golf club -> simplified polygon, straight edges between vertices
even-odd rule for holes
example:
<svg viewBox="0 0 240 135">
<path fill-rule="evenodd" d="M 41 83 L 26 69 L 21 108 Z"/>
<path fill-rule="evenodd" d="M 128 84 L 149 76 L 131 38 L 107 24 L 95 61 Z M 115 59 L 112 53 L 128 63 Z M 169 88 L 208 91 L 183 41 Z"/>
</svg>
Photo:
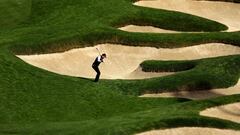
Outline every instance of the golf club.
<svg viewBox="0 0 240 135">
<path fill-rule="evenodd" d="M 101 54 L 101 53 L 98 48 L 96 48 L 99 54 L 100 56 Z"/>
<path fill-rule="evenodd" d="M 102 55 L 99 49 L 97 48 L 96 48 L 100 56 Z M 103 63 L 104 63 L 104 62 L 103 61 Z"/>
</svg>

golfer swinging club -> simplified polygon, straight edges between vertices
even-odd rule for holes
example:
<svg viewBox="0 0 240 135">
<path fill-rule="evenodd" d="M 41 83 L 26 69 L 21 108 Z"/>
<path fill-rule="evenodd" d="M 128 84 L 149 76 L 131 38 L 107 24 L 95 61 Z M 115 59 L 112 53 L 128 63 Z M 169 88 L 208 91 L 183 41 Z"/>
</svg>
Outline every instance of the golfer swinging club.
<svg viewBox="0 0 240 135">
<path fill-rule="evenodd" d="M 98 82 L 99 78 L 101 73 L 98 67 L 100 64 L 101 63 L 102 63 L 104 58 L 106 58 L 106 54 L 104 53 L 102 54 L 97 57 L 96 58 L 92 65 L 92 67 L 96 72 L 97 74 L 95 78 L 94 82 Z M 96 48 L 98 51 L 100 55 L 100 51 Z"/>
</svg>

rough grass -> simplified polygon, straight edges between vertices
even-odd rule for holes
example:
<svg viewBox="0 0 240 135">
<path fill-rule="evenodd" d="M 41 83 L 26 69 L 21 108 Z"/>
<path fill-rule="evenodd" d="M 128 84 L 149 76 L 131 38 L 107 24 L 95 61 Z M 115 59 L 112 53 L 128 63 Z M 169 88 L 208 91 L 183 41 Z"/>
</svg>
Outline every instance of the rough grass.
<svg viewBox="0 0 240 135">
<path fill-rule="evenodd" d="M 139 7 L 133 6 L 131 0 L 120 0 L 122 1 L 115 0 L 100 2 L 97 0 L 80 1 L 72 0 L 67 1 L 63 0 L 58 1 L 54 0 L 49 1 L 45 0 L 33 0 L 32 5 L 31 14 L 27 20 L 12 31 L 7 30 L 0 33 L 1 37 L 6 41 L 10 41 L 16 38 L 15 43 L 11 45 L 16 53 L 35 53 L 59 51 L 68 49 L 76 47 L 83 47 L 87 45 L 91 45 L 102 42 L 117 42 L 121 43 L 130 39 L 134 40 L 137 38 L 127 37 L 129 33 L 118 31 L 115 27 L 121 25 L 134 23 L 154 25 L 158 27 L 172 30 L 191 31 L 218 31 L 225 30 L 228 28 L 222 24 L 202 18 L 182 13 L 170 11 Z M 148 42 L 155 37 L 153 35 L 149 35 L 144 38 L 148 38 Z M 77 43 L 78 45 L 75 44 L 71 46 L 69 43 Z M 145 36 L 143 34 L 140 39 Z M 115 5 L 113 9 L 112 5 Z M 127 41 L 125 44 L 129 44 Z"/>
<path fill-rule="evenodd" d="M 240 63 L 239 55 L 234 56 L 229 56 L 214 58 L 186 61 L 146 61 L 141 64 L 143 71 L 151 72 L 160 71 L 168 72 L 169 71 L 177 72 L 178 71 L 184 71 L 173 75 L 163 78 L 159 80 L 161 84 L 151 91 L 156 93 L 164 91 L 169 90 L 169 88 L 173 90 L 204 90 L 216 88 L 220 88 L 229 87 L 237 83 L 240 76 Z M 148 90 L 147 92 L 151 92 L 150 87 Z"/>
<path fill-rule="evenodd" d="M 28 65 L 16 57 L 14 53 L 21 54 L 43 53 L 61 51 L 67 50 L 76 47 L 83 47 L 105 42 L 120 43 L 132 45 L 162 47 L 166 47 L 170 48 L 187 46 L 210 42 L 218 42 L 239 45 L 239 32 L 227 33 L 221 33 L 217 31 L 226 30 L 226 26 L 206 19 L 177 12 L 138 7 L 132 5 L 132 0 L 106 0 L 102 1 L 96 0 L 33 0 L 31 6 L 31 11 L 26 20 L 26 13 L 14 16 L 19 17 L 19 21 L 12 21 L 9 17 L 0 29 L 0 135 L 17 134 L 21 135 L 32 134 L 36 135 L 45 134 L 52 135 L 61 134 L 68 135 L 77 134 L 106 134 L 119 135 L 131 134 L 156 128 L 163 128 L 185 126 L 201 126 L 236 129 L 240 130 L 239 124 L 226 121 L 199 116 L 198 112 L 208 107 L 235 102 L 239 102 L 240 96 L 238 95 L 202 101 L 193 101 L 185 99 L 167 98 L 152 99 L 148 98 L 138 98 L 137 96 L 147 91 L 172 90 L 179 87 L 192 85 L 197 87 L 196 83 L 207 78 L 212 79 L 210 82 L 212 87 L 226 87 L 234 84 L 239 76 L 239 55 L 215 58 L 197 61 L 198 65 L 191 70 L 172 76 L 142 80 L 101 80 L 99 84 L 94 83 L 89 79 L 64 76 L 59 75 Z M 194 34 L 149 34 L 131 33 L 119 31 L 115 27 L 130 23 L 142 25 L 146 24 L 173 30 L 192 31 L 216 31 L 212 33 Z M 5 4 L 4 10 L 15 9 L 14 4 Z M 223 78 L 217 81 L 216 77 Z M 174 65 L 173 69 L 178 66 Z M 178 19 L 176 22 L 174 18 Z M 227 81 L 223 79 L 230 79 Z"/>
<path fill-rule="evenodd" d="M 158 60 L 160 61 L 154 60 L 149 60 L 142 62 L 140 65 L 143 71 L 146 72 L 176 72 L 189 70 L 195 68 L 198 63 L 197 60 L 181 61 L 162 61 Z"/>
<path fill-rule="evenodd" d="M 0 3 L 0 20 L 1 29 L 3 28 L 16 26 L 18 24 L 26 20 L 30 14 L 31 12 L 31 0 L 1 0 Z"/>
</svg>

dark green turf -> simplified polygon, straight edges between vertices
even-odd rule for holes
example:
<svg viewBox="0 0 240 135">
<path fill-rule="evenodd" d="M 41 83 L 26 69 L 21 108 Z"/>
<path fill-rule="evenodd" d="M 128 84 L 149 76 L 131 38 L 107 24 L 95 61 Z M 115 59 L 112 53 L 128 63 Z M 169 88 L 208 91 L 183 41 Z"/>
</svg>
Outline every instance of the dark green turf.
<svg viewBox="0 0 240 135">
<path fill-rule="evenodd" d="M 229 56 L 214 58 L 203 59 L 199 60 L 185 61 L 146 61 L 141 64 L 142 70 L 149 72 L 162 71 L 166 72 L 173 71 L 173 72 L 182 71 L 182 72 L 163 78 L 156 79 L 160 82 L 154 89 L 153 87 L 152 92 L 160 92 L 164 90 L 203 90 L 216 88 L 220 88 L 229 87 L 237 83 L 240 76 L 240 58 L 238 54 L 234 56 Z M 149 87 L 148 92 L 151 91 Z"/>
<path fill-rule="evenodd" d="M 0 23 L 1 27 L 0 28 L 11 27 L 16 25 L 22 22 L 27 19 L 31 12 L 31 0 L 1 0 L 0 3 Z"/>
<path fill-rule="evenodd" d="M 39 135 L 45 134 L 50 135 L 97 134 L 101 135 L 110 134 L 114 135 L 131 134 L 156 128 L 163 128 L 185 126 L 201 126 L 236 129 L 240 130 L 240 125 L 228 121 L 198 116 L 198 112 L 208 107 L 236 102 L 240 99 L 239 95 L 225 97 L 202 101 L 193 101 L 185 99 L 167 98 L 152 99 L 135 97 L 146 92 L 158 92 L 162 90 L 175 90 L 182 87 L 197 88 L 202 82 L 214 88 L 232 86 L 239 77 L 239 55 L 207 59 L 194 61 L 194 68 L 171 76 L 141 80 L 102 80 L 97 84 L 90 79 L 62 76 L 31 66 L 18 59 L 14 54 L 27 54 L 63 51 L 77 47 L 82 47 L 94 45 L 98 43 L 119 43 L 136 46 L 148 46 L 172 48 L 195 45 L 202 43 L 220 42 L 239 46 L 240 32 L 224 33 L 219 32 L 228 28 L 219 23 L 202 18 L 178 12 L 132 6 L 132 0 L 36 0 L 32 1 L 28 0 L 2 0 L 0 14 L 1 25 L 0 30 L 0 134 L 8 135 L 17 134 L 26 135 L 30 134 Z M 204 31 L 210 33 L 166 34 L 129 33 L 115 29 L 126 24 L 151 25 L 171 30 L 192 31 Z M 173 64 L 172 70 L 185 70 L 189 68 L 180 68 Z M 17 2 L 22 2 L 24 6 L 17 6 Z M 13 15 L 5 14 L 6 10 Z M 184 60 L 181 64 L 185 66 Z"/>
</svg>

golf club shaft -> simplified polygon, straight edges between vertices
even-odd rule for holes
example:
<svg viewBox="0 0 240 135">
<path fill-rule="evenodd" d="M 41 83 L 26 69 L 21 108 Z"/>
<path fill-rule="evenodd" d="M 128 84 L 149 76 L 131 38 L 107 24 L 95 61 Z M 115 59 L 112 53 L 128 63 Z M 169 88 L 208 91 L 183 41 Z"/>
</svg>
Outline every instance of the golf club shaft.
<svg viewBox="0 0 240 135">
<path fill-rule="evenodd" d="M 95 49 L 97 49 L 100 56 L 101 56 L 101 53 L 99 49 L 97 48 Z M 104 64 L 104 61 L 103 62 Z"/>
<path fill-rule="evenodd" d="M 99 55 L 101 55 L 100 51 L 97 47 L 96 49 L 98 50 Z"/>
</svg>

